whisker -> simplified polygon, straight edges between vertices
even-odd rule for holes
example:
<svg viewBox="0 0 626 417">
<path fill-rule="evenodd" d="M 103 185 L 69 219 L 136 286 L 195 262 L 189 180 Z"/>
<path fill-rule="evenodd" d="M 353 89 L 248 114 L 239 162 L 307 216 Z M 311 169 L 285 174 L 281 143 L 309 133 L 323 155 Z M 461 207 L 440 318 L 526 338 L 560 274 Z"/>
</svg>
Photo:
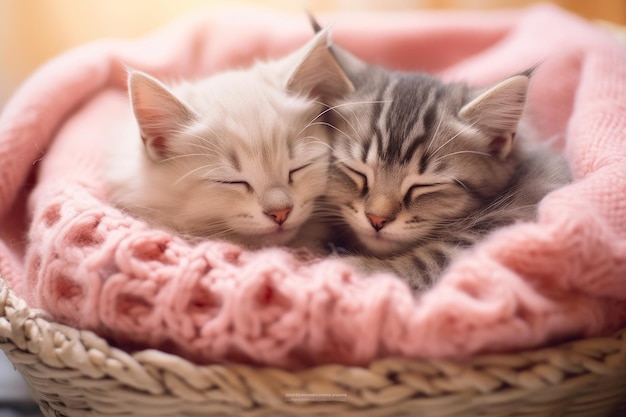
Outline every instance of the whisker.
<svg viewBox="0 0 626 417">
<path fill-rule="evenodd" d="M 437 162 L 447 157 L 460 154 L 473 154 L 490 157 L 494 156 L 488 153 L 476 151 L 456 151 L 458 152 L 453 152 L 439 157 L 434 161 Z"/>
<path fill-rule="evenodd" d="M 116 207 L 122 211 L 129 212 L 133 212 L 137 210 L 135 209 L 140 209 L 144 211 L 152 212 L 156 212 L 158 210 L 153 207 L 136 204 L 126 204 L 122 206 L 116 204 Z"/>
<path fill-rule="evenodd" d="M 298 136 L 305 130 L 309 127 L 313 125 L 313 122 L 321 117 L 325 114 L 336 109 L 348 106 L 363 104 L 371 104 L 384 103 L 389 101 L 387 100 L 377 100 L 375 101 L 369 101 L 349 102 L 341 103 L 337 105 L 328 107 L 313 118 L 308 124 L 304 126 L 301 130 L 296 136 Z M 356 133 L 354 127 L 341 113 L 337 112 L 350 126 Z M 323 106 L 327 106 L 327 104 L 316 100 L 314 102 Z"/>
<path fill-rule="evenodd" d="M 319 118 L 324 114 L 332 110 L 333 111 L 340 108 L 348 106 L 358 105 L 365 104 L 372 104 L 385 103 L 390 101 L 388 100 L 376 100 L 374 101 L 347 102 L 336 105 L 328 108 L 318 115 Z M 354 126 L 344 115 L 339 112 L 335 112 L 335 114 L 339 115 L 348 125 L 354 133 L 358 132 Z"/>
<path fill-rule="evenodd" d="M 453 176 L 446 176 L 446 178 L 451 179 L 464 188 L 466 191 L 471 192 L 471 191 L 462 181 L 457 178 Z"/>
<path fill-rule="evenodd" d="M 212 155 L 218 155 L 222 153 L 223 153 L 223 149 L 220 148 L 215 145 L 211 147 L 205 146 L 201 144 L 195 143 L 193 143 L 189 145 L 191 146 L 206 151 Z"/>
<path fill-rule="evenodd" d="M 336 130 L 337 131 L 342 134 L 349 139 L 351 138 L 348 134 L 343 131 L 335 126 L 327 122 L 313 122 L 315 123 L 311 123 L 311 125 L 321 125 L 329 127 Z"/>
<path fill-rule="evenodd" d="M 208 155 L 205 153 L 195 153 L 193 154 L 186 154 L 178 155 L 166 158 L 159 161 L 159 163 L 162 163 L 180 159 L 183 158 L 198 156 L 202 157 Z"/>
<path fill-rule="evenodd" d="M 203 149 L 217 151 L 218 153 L 223 151 L 223 140 L 220 139 L 219 135 L 216 134 L 214 130 L 207 126 L 209 130 L 210 135 L 201 135 L 189 132 L 185 132 L 185 135 L 192 138 L 198 139 L 201 143 L 193 143 L 192 146 L 199 147 Z M 201 146 L 205 144 L 207 146 Z"/>
<path fill-rule="evenodd" d="M 472 123 L 460 131 L 459 132 L 437 148 L 433 153 L 429 155 L 429 159 L 436 155 L 440 150 L 451 142 L 458 137 L 467 130 L 474 126 L 475 123 Z"/>
<path fill-rule="evenodd" d="M 175 181 L 172 184 L 174 187 L 186 178 L 191 175 L 198 171 L 205 169 L 209 167 L 209 165 L 203 165 L 189 171 L 185 174 L 180 177 Z M 220 170 L 217 167 L 212 169 L 206 174 L 212 174 L 210 173 Z"/>
<path fill-rule="evenodd" d="M 441 127 L 444 116 L 443 112 L 440 112 L 439 119 L 437 125 L 433 134 L 429 142 L 425 151 L 427 155 L 430 150 L 432 145 L 439 132 L 440 127 Z"/>
<path fill-rule="evenodd" d="M 298 138 L 298 140 L 313 139 L 315 140 L 309 143 L 313 144 L 317 144 L 322 145 L 326 147 L 331 151 L 334 151 L 334 148 L 329 144 L 324 141 L 319 139 L 318 137 L 312 136 L 306 136 Z"/>
</svg>

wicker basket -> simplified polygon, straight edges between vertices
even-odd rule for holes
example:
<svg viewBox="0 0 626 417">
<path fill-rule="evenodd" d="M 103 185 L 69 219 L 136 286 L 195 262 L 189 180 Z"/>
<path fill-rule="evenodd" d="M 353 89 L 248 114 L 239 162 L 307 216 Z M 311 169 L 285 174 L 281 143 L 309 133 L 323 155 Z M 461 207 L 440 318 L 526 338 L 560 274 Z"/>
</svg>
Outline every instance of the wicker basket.
<svg viewBox="0 0 626 417">
<path fill-rule="evenodd" d="M 444 361 L 390 359 L 377 361 L 365 368 L 330 365 L 293 373 L 274 368 L 233 365 L 197 366 L 176 356 L 153 350 L 146 350 L 130 354 L 113 347 L 92 332 L 78 330 L 51 322 L 16 296 L 0 277 L 0 346 L 31 387 L 33 396 L 46 416 L 277 416 L 552 416 L 626 416 L 626 328 L 611 337 L 588 339 L 519 354 L 478 356 L 463 364 Z"/>
</svg>

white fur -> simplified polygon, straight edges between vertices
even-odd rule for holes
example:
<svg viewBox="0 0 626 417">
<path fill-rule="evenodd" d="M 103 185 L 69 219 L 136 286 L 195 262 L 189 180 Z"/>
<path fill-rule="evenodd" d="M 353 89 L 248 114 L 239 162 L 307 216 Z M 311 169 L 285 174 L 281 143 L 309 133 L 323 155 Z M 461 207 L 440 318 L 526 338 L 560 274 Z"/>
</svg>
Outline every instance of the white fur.
<svg viewBox="0 0 626 417">
<path fill-rule="evenodd" d="M 308 54 L 296 56 L 273 63 L 257 63 L 252 69 L 226 72 L 195 82 L 185 82 L 169 89 L 144 74 L 131 74 L 131 100 L 135 106 L 134 115 L 129 111 L 126 129 L 112 144 L 107 173 L 112 202 L 128 212 L 145 219 L 153 225 L 166 227 L 187 235 L 225 239 L 253 247 L 284 244 L 292 240 L 313 210 L 315 202 L 326 190 L 329 149 L 326 127 L 316 122 L 324 107 L 307 97 L 307 89 L 299 91 L 293 80 L 285 77 L 292 62 L 300 69 Z M 167 96 L 167 89 L 190 112 L 191 120 L 176 116 L 164 119 L 161 109 L 152 116 L 151 100 L 168 107 L 174 100 Z M 291 205 L 291 211 L 284 223 L 278 224 L 267 212 Z M 162 152 L 154 148 L 152 139 L 162 134 L 167 138 L 167 150 Z M 312 50 L 323 44 L 313 42 Z M 320 64 L 319 52 L 315 60 L 316 66 Z M 248 184 L 229 184 L 224 182 L 244 182 Z"/>
</svg>

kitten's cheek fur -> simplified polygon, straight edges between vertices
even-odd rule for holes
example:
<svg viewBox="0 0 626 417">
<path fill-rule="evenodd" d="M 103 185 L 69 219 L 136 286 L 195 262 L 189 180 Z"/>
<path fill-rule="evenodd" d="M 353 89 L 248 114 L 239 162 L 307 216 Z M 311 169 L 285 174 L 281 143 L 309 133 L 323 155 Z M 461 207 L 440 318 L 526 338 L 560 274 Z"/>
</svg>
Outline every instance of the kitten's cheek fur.
<svg viewBox="0 0 626 417">
<path fill-rule="evenodd" d="M 291 228 L 287 230 L 281 228 L 275 231 L 259 236 L 259 246 L 276 246 L 285 245 L 295 238 L 297 234 L 299 227 L 297 228 Z"/>
<path fill-rule="evenodd" d="M 374 256 L 387 256 L 404 252 L 414 246 L 416 241 L 428 234 L 431 228 L 426 226 L 419 228 L 406 229 L 403 219 L 398 219 L 377 232 L 371 225 L 362 212 L 350 217 L 349 225 L 357 238 L 361 246 Z"/>
<path fill-rule="evenodd" d="M 408 248 L 410 242 L 404 242 L 388 236 L 388 234 L 383 232 L 375 232 L 372 228 L 372 233 L 358 234 L 358 238 L 361 244 L 371 253 L 376 256 L 385 256 L 404 251 Z"/>
</svg>

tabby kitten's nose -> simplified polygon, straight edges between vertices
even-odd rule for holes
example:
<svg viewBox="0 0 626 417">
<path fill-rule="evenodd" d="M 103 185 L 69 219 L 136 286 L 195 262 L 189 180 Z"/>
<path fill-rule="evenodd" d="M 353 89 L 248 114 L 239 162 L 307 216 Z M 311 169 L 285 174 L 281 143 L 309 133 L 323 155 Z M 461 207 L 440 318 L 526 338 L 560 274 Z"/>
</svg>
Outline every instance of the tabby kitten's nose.
<svg viewBox="0 0 626 417">
<path fill-rule="evenodd" d="M 282 209 L 272 210 L 265 212 L 265 214 L 272 218 L 278 225 L 282 225 L 287 219 L 288 216 L 292 209 L 291 207 L 286 207 Z"/>
<path fill-rule="evenodd" d="M 392 220 L 388 218 L 375 215 L 374 214 L 366 213 L 366 215 L 368 218 L 373 228 L 377 231 L 381 230 L 384 226 Z"/>
</svg>

